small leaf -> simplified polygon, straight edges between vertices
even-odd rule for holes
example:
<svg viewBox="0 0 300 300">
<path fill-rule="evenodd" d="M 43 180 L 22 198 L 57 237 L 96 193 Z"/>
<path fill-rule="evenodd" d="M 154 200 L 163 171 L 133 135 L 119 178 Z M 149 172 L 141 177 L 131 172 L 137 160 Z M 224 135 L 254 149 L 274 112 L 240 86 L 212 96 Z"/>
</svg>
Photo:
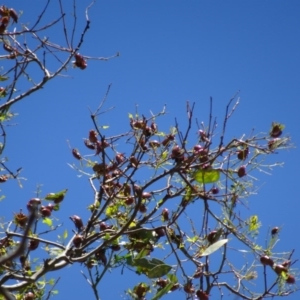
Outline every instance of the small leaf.
<svg viewBox="0 0 300 300">
<path fill-rule="evenodd" d="M 222 239 L 224 240 L 220 240 L 216 242 L 207 248 L 204 252 L 199 255 L 201 256 L 207 256 L 211 254 L 216 251 L 228 242 L 228 239 Z"/>
<path fill-rule="evenodd" d="M 131 119 L 133 119 L 133 115 L 130 113 L 128 113 L 128 117 Z"/>
<path fill-rule="evenodd" d="M 193 176 L 196 181 L 203 184 L 209 183 L 213 183 L 219 180 L 220 176 L 220 172 L 221 171 L 212 169 L 213 170 L 198 170 L 194 172 Z"/>
<path fill-rule="evenodd" d="M 168 156 L 168 152 L 166 149 L 162 154 L 161 156 L 162 160 L 165 160 Z"/>
<path fill-rule="evenodd" d="M 0 81 L 5 81 L 9 79 L 9 77 L 1 76 L 0 74 Z"/>
<path fill-rule="evenodd" d="M 58 203 L 60 202 L 64 199 L 65 195 L 66 194 L 68 190 L 66 189 L 65 189 L 61 191 L 56 193 L 50 193 L 46 195 L 45 200 L 55 201 L 53 202 Z"/>
<path fill-rule="evenodd" d="M 42 222 L 43 223 L 49 226 L 50 228 L 52 225 L 52 220 L 49 218 L 45 217 Z"/>
<path fill-rule="evenodd" d="M 111 206 L 107 207 L 107 208 L 105 213 L 107 217 L 112 218 L 118 211 L 118 206 L 116 205 Z"/>
<path fill-rule="evenodd" d="M 63 239 L 67 239 L 68 235 L 68 233 L 67 229 L 66 229 L 63 234 Z"/>
<path fill-rule="evenodd" d="M 100 127 L 103 129 L 108 129 L 109 127 L 110 126 L 105 125 Z"/>
<path fill-rule="evenodd" d="M 258 216 L 256 215 L 254 215 L 250 217 L 248 221 L 249 226 L 249 230 L 250 232 L 255 231 L 260 227 L 260 222 L 258 222 Z"/>
</svg>

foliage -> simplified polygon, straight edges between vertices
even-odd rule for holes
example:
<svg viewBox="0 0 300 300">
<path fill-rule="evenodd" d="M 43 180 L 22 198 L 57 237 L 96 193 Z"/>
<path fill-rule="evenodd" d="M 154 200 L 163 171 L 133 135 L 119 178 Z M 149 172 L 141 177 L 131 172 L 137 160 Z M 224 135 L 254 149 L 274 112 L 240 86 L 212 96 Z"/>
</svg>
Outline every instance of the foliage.
<svg viewBox="0 0 300 300">
<path fill-rule="evenodd" d="M 74 170 L 88 177 L 94 196 L 89 205 L 90 216 L 85 224 L 78 215 L 70 216 L 75 228 L 74 235 L 65 230 L 57 241 L 41 238 L 40 224 L 45 222 L 54 232 L 53 218 L 68 196 L 67 189 L 56 191 L 28 201 L 27 206 L 28 213 L 21 211 L 7 224 L 0 240 L 1 258 L 0 299 L 48 299 L 57 293 L 57 280 L 49 278 L 48 273 L 56 274 L 61 269 L 74 264 L 82 264 L 84 277 L 88 280 L 96 299 L 100 299 L 99 286 L 104 275 L 119 268 L 133 270 L 138 276 L 136 285 L 127 289 L 127 295 L 133 299 L 159 299 L 168 293 L 175 293 L 179 289 L 183 289 L 187 299 L 208 299 L 213 292 L 229 292 L 243 299 L 261 299 L 279 296 L 286 296 L 296 291 L 295 278 L 297 271 L 293 268 L 292 251 L 281 253 L 274 252 L 280 228 L 272 228 L 267 247 L 259 245 L 256 238 L 261 225 L 257 215 L 245 216 L 243 209 L 255 189 L 253 177 L 257 172 L 278 164 L 262 164 L 266 157 L 290 147 L 289 137 L 282 136 L 284 127 L 281 123 L 273 123 L 269 132 L 234 138 L 226 142 L 227 124 L 240 100 L 235 96 L 228 103 L 220 134 L 216 132 L 217 122 L 213 121 L 211 108 L 208 124 L 196 122 L 198 133 L 196 137 L 191 134 L 194 123 L 194 104 L 187 103 L 187 127 L 183 128 L 175 121 L 169 132 L 159 131 L 159 120 L 165 117 L 166 109 L 148 117 L 136 113 L 129 115 L 127 132 L 110 136 L 108 127 L 100 126 L 97 118 L 102 112 L 107 96 L 91 116 L 94 128 L 89 131 L 84 142 L 87 154 L 80 153 L 77 148 L 70 151 L 77 162 L 71 165 Z M 7 101 L 0 106 L 2 138 L 1 156 L 5 148 L 6 141 L 5 126 L 13 116 L 10 110 L 11 106 L 40 89 L 50 80 L 66 70 L 74 56 L 73 65 L 81 70 L 86 70 L 88 57 L 78 53 L 86 32 L 89 28 L 88 7 L 86 11 L 86 23 L 78 42 L 74 42 L 75 25 L 69 31 L 66 25 L 66 17 L 61 3 L 60 16 L 49 24 L 39 27 L 50 1 L 48 1 L 43 12 L 31 28 L 23 25 L 21 30 L 9 31 L 13 22 L 19 22 L 19 15 L 14 10 L 1 6 L 1 41 L 6 52 L 0 80 L 7 84 L 0 90 L 0 94 Z M 48 38 L 41 38 L 42 32 L 58 23 L 62 23 L 66 46 L 59 46 Z M 2 184 L 10 179 L 19 179 L 20 170 L 12 172 L 3 158 L 0 163 L 3 173 L 0 177 Z M 258 292 L 252 284 L 258 273 L 263 264 L 264 290 Z M 234 258 L 238 253 L 248 259 L 244 267 L 236 267 Z M 19 36 L 32 36 L 35 44 L 23 46 L 19 41 Z M 46 68 L 46 58 L 51 57 L 50 62 L 59 66 L 52 72 Z M 201 221 L 189 218 L 190 210 L 198 210 Z M 35 257 L 34 252 L 38 248 L 43 251 L 43 258 Z M 25 90 L 20 90 L 18 85 L 22 80 L 26 80 Z M 72 16 L 76 17 L 76 5 Z M 38 69 L 30 69 L 31 64 Z M 95 155 L 91 160 L 90 152 Z M 109 58 L 97 58 L 104 61 Z M 219 257 L 218 261 L 210 258 Z"/>
</svg>

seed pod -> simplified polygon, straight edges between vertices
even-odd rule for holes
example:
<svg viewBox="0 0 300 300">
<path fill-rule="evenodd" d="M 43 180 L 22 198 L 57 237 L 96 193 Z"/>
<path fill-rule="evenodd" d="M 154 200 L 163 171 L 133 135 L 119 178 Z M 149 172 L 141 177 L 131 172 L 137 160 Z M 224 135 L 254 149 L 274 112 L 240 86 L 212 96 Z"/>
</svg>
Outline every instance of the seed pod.
<svg viewBox="0 0 300 300">
<path fill-rule="evenodd" d="M 279 123 L 272 123 L 272 127 L 270 132 L 270 136 L 273 138 L 277 138 L 282 134 L 282 130 L 284 127 L 285 126 Z"/>
<path fill-rule="evenodd" d="M 19 22 L 18 21 L 18 16 L 15 10 L 11 8 L 10 10 L 9 8 L 9 14 L 11 18 L 12 18 L 15 23 Z"/>
<path fill-rule="evenodd" d="M 79 216 L 75 215 L 71 216 L 70 218 L 73 222 L 77 230 L 82 230 L 83 226 L 83 224 L 82 220 Z"/>
<path fill-rule="evenodd" d="M 272 236 L 276 235 L 279 231 L 279 227 L 274 227 L 273 229 L 272 227 L 271 234 Z"/>
<path fill-rule="evenodd" d="M 40 210 L 42 216 L 45 217 L 50 217 L 51 215 L 51 210 L 49 208 L 42 206 Z"/>
<path fill-rule="evenodd" d="M 196 294 L 199 299 L 200 300 L 209 300 L 209 295 L 205 292 L 201 290 L 197 290 Z"/>
<path fill-rule="evenodd" d="M 156 149 L 154 148 L 160 147 L 160 143 L 156 140 L 152 140 L 154 141 L 150 141 L 149 144 L 150 147 Z"/>
<path fill-rule="evenodd" d="M 141 204 L 139 208 L 139 212 L 144 213 L 146 213 L 147 209 L 148 208 L 144 205 L 146 204 Z"/>
<path fill-rule="evenodd" d="M 145 199 L 150 199 L 152 196 L 152 194 L 148 192 L 143 192 L 142 194 L 142 198 Z"/>
<path fill-rule="evenodd" d="M 37 249 L 39 245 L 39 241 L 37 240 L 30 240 L 28 245 L 28 249 L 31 251 L 35 250 Z"/>
<path fill-rule="evenodd" d="M 96 149 L 95 145 L 91 143 L 88 139 L 85 139 L 84 142 L 85 146 L 89 149 L 94 150 Z"/>
<path fill-rule="evenodd" d="M 162 142 L 162 145 L 165 146 L 166 146 L 172 141 L 175 139 L 175 136 L 170 134 L 169 135 L 168 134 Z"/>
<path fill-rule="evenodd" d="M 130 196 L 126 198 L 125 203 L 127 205 L 132 205 L 134 202 L 134 197 Z"/>
<path fill-rule="evenodd" d="M 237 173 L 240 178 L 245 176 L 246 174 L 246 167 L 244 166 L 242 166 L 238 169 Z"/>
<path fill-rule="evenodd" d="M 206 238 L 207 238 L 208 242 L 211 244 L 215 242 L 216 242 L 215 237 L 217 232 L 218 231 L 214 230 L 212 231 L 208 234 Z"/>
<path fill-rule="evenodd" d="M 84 60 L 83 56 L 78 53 L 77 52 L 74 56 L 75 58 L 75 62 L 73 62 L 73 65 L 77 67 L 78 67 L 83 70 L 84 69 L 87 67 L 87 63 L 85 59 Z"/>
<path fill-rule="evenodd" d="M 125 161 L 125 159 L 124 154 L 120 153 L 119 152 L 116 156 L 116 158 L 115 158 L 117 162 L 117 164 L 120 164 Z"/>
<path fill-rule="evenodd" d="M 158 129 L 157 128 L 157 124 L 153 122 L 152 121 L 151 126 L 152 133 L 157 133 Z"/>
<path fill-rule="evenodd" d="M 3 183 L 7 181 L 8 177 L 5 175 L 1 175 L 0 178 L 0 183 Z"/>
<path fill-rule="evenodd" d="M 274 265 L 274 261 L 268 256 L 264 255 L 266 256 L 262 256 L 260 257 L 260 261 L 263 265 L 267 265 L 272 267 Z"/>
<path fill-rule="evenodd" d="M 14 219 L 14 221 L 18 226 L 23 227 L 27 224 L 28 218 L 26 215 L 21 212 L 17 214 L 15 214 Z"/>
<path fill-rule="evenodd" d="M 249 153 L 249 151 L 248 147 L 242 150 L 240 150 L 237 152 L 237 156 L 239 160 L 245 160 L 247 157 Z"/>
<path fill-rule="evenodd" d="M 72 149 L 72 153 L 75 158 L 79 160 L 83 159 L 82 158 L 78 150 L 76 149 Z"/>
<path fill-rule="evenodd" d="M 156 282 L 155 282 L 157 286 L 161 287 L 162 288 L 166 287 L 166 285 L 170 282 L 166 279 L 158 278 L 160 279 L 156 280 Z"/>
<path fill-rule="evenodd" d="M 287 268 L 282 265 L 275 265 L 274 267 L 273 265 L 274 271 L 278 274 L 276 275 L 281 275 L 282 272 L 286 273 L 288 272 Z"/>
<path fill-rule="evenodd" d="M 193 287 L 192 282 L 189 282 L 184 285 L 184 290 L 186 293 L 191 294 L 195 293 L 195 289 Z"/>
<path fill-rule="evenodd" d="M 169 210 L 166 208 L 165 207 L 162 211 L 162 218 L 164 222 L 169 220 Z"/>
<path fill-rule="evenodd" d="M 131 193 L 131 189 L 130 185 L 126 184 L 124 184 L 123 187 L 123 192 L 125 196 L 129 196 Z"/>
<path fill-rule="evenodd" d="M 294 284 L 295 282 L 296 281 L 294 276 L 290 274 L 289 274 L 287 279 L 286 280 L 287 283 L 290 284 Z"/>
<path fill-rule="evenodd" d="M 83 237 L 81 236 L 82 235 L 76 234 L 73 240 L 73 243 L 76 248 L 79 248 L 83 240 Z"/>
<path fill-rule="evenodd" d="M 10 53 L 13 52 L 14 49 L 9 45 L 4 42 L 3 45 L 4 50 Z"/>
<path fill-rule="evenodd" d="M 138 161 L 134 156 L 131 156 L 129 159 L 130 162 L 135 169 L 137 167 L 139 162 Z"/>
<path fill-rule="evenodd" d="M 38 198 L 33 198 L 29 200 L 27 204 L 27 207 L 28 211 L 32 211 L 33 209 L 37 207 L 41 204 L 41 200 Z"/>
</svg>

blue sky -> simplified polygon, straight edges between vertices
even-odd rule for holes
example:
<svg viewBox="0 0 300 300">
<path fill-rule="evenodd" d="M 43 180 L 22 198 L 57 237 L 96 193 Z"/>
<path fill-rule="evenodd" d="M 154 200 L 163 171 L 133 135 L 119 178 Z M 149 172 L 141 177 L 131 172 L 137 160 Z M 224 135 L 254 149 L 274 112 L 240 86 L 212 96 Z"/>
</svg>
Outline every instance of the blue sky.
<svg viewBox="0 0 300 300">
<path fill-rule="evenodd" d="M 262 223 L 261 234 L 263 240 L 271 226 L 282 226 L 278 248 L 281 251 L 296 249 L 294 258 L 299 257 L 300 242 L 295 235 L 299 225 L 298 177 L 300 160 L 298 147 L 300 139 L 298 119 L 300 86 L 300 1 L 119 1 L 97 1 L 90 11 L 91 26 L 80 53 L 87 56 L 108 57 L 120 50 L 121 56 L 107 62 L 90 60 L 85 71 L 69 68 L 66 77 L 57 78 L 45 86 L 43 90 L 14 106 L 13 110 L 20 115 L 13 121 L 18 124 L 7 129 L 8 137 L 6 153 L 11 168 L 23 167 L 22 176 L 27 178 L 21 190 L 14 180 L 1 186 L 1 193 L 7 196 L 0 204 L 2 213 L 6 218 L 26 205 L 27 201 L 35 195 L 37 184 L 42 184 L 42 194 L 67 188 L 69 189 L 65 204 L 56 216 L 71 230 L 71 224 L 66 218 L 77 213 L 87 220 L 88 212 L 84 210 L 91 201 L 92 193 L 86 178 L 78 178 L 76 172 L 66 165 L 74 162 L 66 140 L 75 148 L 86 153 L 82 140 L 93 127 L 88 108 L 95 109 L 105 94 L 108 84 L 113 83 L 105 108 L 115 106 L 114 110 L 102 115 L 99 120 L 101 125 L 109 125 L 109 135 L 129 130 L 128 113 L 134 113 L 137 104 L 139 112 L 149 116 L 150 110 L 156 113 L 166 104 L 168 115 L 160 120 L 159 127 L 167 129 L 174 125 L 175 116 L 184 127 L 187 123 L 185 110 L 186 100 L 196 103 L 195 115 L 199 121 L 208 122 L 209 97 L 213 97 L 213 115 L 222 122 L 229 99 L 239 90 L 240 103 L 229 124 L 227 138 L 249 134 L 254 127 L 256 133 L 269 131 L 271 122 L 276 121 L 286 124 L 285 132 L 292 137 L 292 142 L 296 147 L 274 156 L 273 162 L 284 162 L 284 166 L 275 168 L 272 175 L 258 174 L 260 190 L 256 196 L 249 199 L 250 214 L 259 214 Z M 83 297 L 91 299 L 92 293 L 79 271 L 81 267 L 75 266 L 61 272 L 57 299 Z M 101 299 L 126 298 L 124 293 L 129 275 L 125 277 L 114 274 L 99 288 Z M 19 22 L 32 22 L 41 11 L 43 1 L 34 1 L 27 7 L 18 1 L 11 1 L 9 5 L 24 12 Z M 85 0 L 78 4 L 78 22 L 80 30 L 84 25 L 84 9 L 90 2 Z M 62 28 L 58 26 L 46 34 L 53 41 L 63 42 L 58 33 Z M 58 3 L 51 3 L 48 20 L 58 15 Z M 165 299 L 183 299 L 183 292 L 178 292 Z M 65 7 L 69 17 L 72 6 L 66 1 Z M 211 297 L 218 299 L 219 295 L 216 291 Z M 292 295 L 289 299 L 296 299 L 297 295 Z M 147 278 L 138 278 L 141 282 Z"/>
</svg>

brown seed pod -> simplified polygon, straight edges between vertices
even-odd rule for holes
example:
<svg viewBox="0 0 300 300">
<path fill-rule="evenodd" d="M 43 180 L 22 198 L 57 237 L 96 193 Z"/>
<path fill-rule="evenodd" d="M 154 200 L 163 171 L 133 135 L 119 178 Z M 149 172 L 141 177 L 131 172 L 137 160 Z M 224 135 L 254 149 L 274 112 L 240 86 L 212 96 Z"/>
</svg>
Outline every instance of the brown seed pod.
<svg viewBox="0 0 300 300">
<path fill-rule="evenodd" d="M 268 256 L 265 255 L 260 257 L 260 261 L 263 265 L 267 265 L 272 267 L 274 265 L 274 261 Z"/>
<path fill-rule="evenodd" d="M 82 235 L 76 234 L 73 240 L 73 243 L 76 248 L 79 248 L 83 240 L 83 237 L 81 236 Z"/>
<path fill-rule="evenodd" d="M 165 207 L 162 211 L 162 218 L 164 222 L 169 220 L 169 210 L 166 208 Z"/>
<path fill-rule="evenodd" d="M 152 194 L 148 192 L 143 192 L 142 194 L 142 198 L 145 199 L 150 199 L 152 196 Z"/>
<path fill-rule="evenodd" d="M 270 133 L 270 136 L 273 138 L 277 138 L 282 134 L 282 130 L 284 126 L 282 124 L 278 123 L 273 123 L 272 126 Z"/>
<path fill-rule="evenodd" d="M 294 284 L 296 281 L 294 276 L 290 274 L 289 273 L 287 280 L 286 278 L 286 283 L 290 284 Z"/>
<path fill-rule="evenodd" d="M 191 294 L 195 293 L 195 290 L 192 284 L 192 282 L 189 282 L 185 284 L 184 287 L 184 291 L 189 294 Z"/>
<path fill-rule="evenodd" d="M 209 300 L 209 295 L 205 292 L 201 290 L 197 290 L 196 295 L 199 299 L 200 300 Z"/>
<path fill-rule="evenodd" d="M 279 231 L 279 227 L 274 227 L 273 229 L 272 227 L 271 234 L 272 236 L 276 235 Z"/>
<path fill-rule="evenodd" d="M 85 59 L 84 60 L 83 56 L 78 53 L 77 52 L 74 56 L 75 58 L 75 62 L 73 62 L 73 65 L 77 67 L 78 67 L 83 70 L 84 69 L 87 67 L 87 63 Z"/>
<path fill-rule="evenodd" d="M 89 149 L 94 150 L 96 149 L 96 146 L 93 144 L 87 139 L 85 139 L 84 142 L 85 146 Z"/>
<path fill-rule="evenodd" d="M 156 149 L 154 148 L 160 147 L 160 143 L 156 140 L 152 140 L 154 141 L 150 141 L 149 144 L 150 147 Z"/>
<path fill-rule="evenodd" d="M 245 176 L 246 174 L 246 167 L 244 166 L 242 166 L 238 169 L 237 173 L 240 178 Z"/>
<path fill-rule="evenodd" d="M 132 205 L 134 202 L 134 197 L 130 196 L 126 198 L 125 203 L 127 205 Z"/>
<path fill-rule="evenodd" d="M 18 226 L 23 227 L 27 224 L 28 218 L 26 215 L 21 212 L 17 214 L 15 214 L 14 219 L 14 221 Z"/>
<path fill-rule="evenodd" d="M 15 23 L 19 22 L 18 21 L 18 16 L 15 10 L 11 8 L 9 10 L 9 14 L 11 18 L 12 18 Z"/>
<path fill-rule="evenodd" d="M 32 240 L 32 239 L 29 241 L 28 248 L 31 252 L 32 251 L 37 249 L 39 245 L 39 241 L 37 240 Z"/>
<path fill-rule="evenodd" d="M 35 299 L 35 295 L 31 292 L 29 292 L 25 294 L 23 300 L 34 300 Z"/>
<path fill-rule="evenodd" d="M 162 288 L 166 287 L 169 282 L 167 279 L 158 278 L 160 279 L 156 280 L 156 282 L 155 282 L 157 286 L 161 287 Z"/>
<path fill-rule="evenodd" d="M 83 159 L 82 158 L 82 157 L 77 149 L 72 149 L 72 153 L 75 158 L 79 160 Z"/>
<path fill-rule="evenodd" d="M 42 206 L 40 210 L 42 216 L 45 217 L 50 217 L 52 212 L 51 211 L 50 209 L 44 206 Z"/>
<path fill-rule="evenodd" d="M 0 183 L 3 183 L 7 181 L 8 177 L 5 175 L 1 175 L 0 178 Z"/>
<path fill-rule="evenodd" d="M 79 216 L 75 215 L 71 216 L 70 218 L 73 222 L 77 230 L 82 230 L 83 228 L 83 224 L 82 220 Z"/>
<path fill-rule="evenodd" d="M 144 213 L 146 213 L 147 209 L 148 208 L 144 205 L 146 204 L 141 204 L 139 208 L 139 212 Z"/>
<path fill-rule="evenodd" d="M 132 165 L 132 166 L 136 168 L 137 167 L 139 162 L 138 161 L 134 156 L 131 156 L 129 159 L 129 160 Z"/>
<path fill-rule="evenodd" d="M 239 150 L 237 153 L 237 158 L 240 160 L 245 160 L 247 157 L 249 153 L 249 151 L 248 147 L 242 150 Z"/>
<path fill-rule="evenodd" d="M 282 272 L 286 273 L 288 272 L 287 268 L 282 265 L 275 265 L 275 267 L 273 266 L 275 272 L 279 275 L 281 275 Z"/>
</svg>

